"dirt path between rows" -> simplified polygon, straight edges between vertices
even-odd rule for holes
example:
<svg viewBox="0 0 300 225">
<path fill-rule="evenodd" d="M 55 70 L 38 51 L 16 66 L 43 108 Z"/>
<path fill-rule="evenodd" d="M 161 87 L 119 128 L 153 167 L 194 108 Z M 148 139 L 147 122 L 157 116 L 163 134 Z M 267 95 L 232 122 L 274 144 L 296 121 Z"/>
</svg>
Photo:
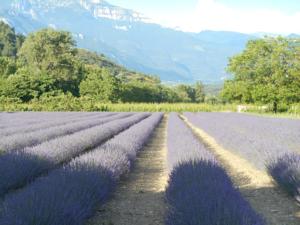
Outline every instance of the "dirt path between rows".
<svg viewBox="0 0 300 225">
<path fill-rule="evenodd" d="M 98 210 L 97 214 L 86 224 L 91 225 L 164 225 L 164 216 L 166 207 L 164 201 L 164 193 L 167 182 L 166 157 L 167 152 L 166 148 L 167 117 L 165 116 L 160 124 L 156 129 L 154 134 L 145 148 L 139 153 L 133 169 L 127 177 L 121 181 L 116 190 L 112 199 L 108 203 Z"/>
<path fill-rule="evenodd" d="M 212 151 L 231 177 L 235 185 L 256 211 L 264 217 L 268 225 L 296 225 L 300 224 L 300 208 L 293 199 L 275 185 L 271 177 L 265 172 L 257 169 L 245 159 L 224 148 L 215 141 L 214 138 L 201 129 L 194 126 L 184 117 L 182 118 L 206 146 Z"/>
</svg>

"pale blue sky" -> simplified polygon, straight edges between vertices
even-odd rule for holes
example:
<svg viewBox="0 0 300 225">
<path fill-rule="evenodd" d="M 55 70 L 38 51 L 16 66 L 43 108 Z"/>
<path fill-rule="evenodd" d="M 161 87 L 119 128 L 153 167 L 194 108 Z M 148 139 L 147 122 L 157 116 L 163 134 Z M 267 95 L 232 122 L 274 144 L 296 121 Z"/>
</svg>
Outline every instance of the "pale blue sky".
<svg viewBox="0 0 300 225">
<path fill-rule="evenodd" d="M 198 1 L 196 0 L 109 0 L 109 2 L 118 5 L 125 7 L 132 8 L 143 11 L 160 10 L 178 10 L 182 9 L 189 10 L 194 8 Z M 294 12 L 300 11 L 300 0 L 218 0 L 216 1 L 226 5 L 239 8 L 260 8 L 279 9 L 289 13 Z"/>
<path fill-rule="evenodd" d="M 218 2 L 229 5 L 230 6 L 241 8 L 253 8 L 251 9 L 258 8 L 278 9 L 288 13 L 293 13 L 299 11 L 300 11 L 300 1 L 298 0 L 219 0 Z"/>
<path fill-rule="evenodd" d="M 231 30 L 251 33 L 252 32 L 275 32 L 286 33 L 294 31 L 300 33 L 298 22 L 300 21 L 300 0 L 108 0 L 110 3 L 135 10 L 141 12 L 150 17 L 155 21 L 167 26 L 178 27 L 183 30 L 192 31 L 199 31 L 204 29 L 221 30 Z"/>
<path fill-rule="evenodd" d="M 199 1 L 195 0 L 108 0 L 110 3 L 118 5 L 124 7 L 136 10 L 142 12 L 151 16 L 155 13 L 167 13 L 173 12 L 174 13 L 180 12 L 182 10 L 188 11 L 193 9 L 197 3 Z"/>
</svg>

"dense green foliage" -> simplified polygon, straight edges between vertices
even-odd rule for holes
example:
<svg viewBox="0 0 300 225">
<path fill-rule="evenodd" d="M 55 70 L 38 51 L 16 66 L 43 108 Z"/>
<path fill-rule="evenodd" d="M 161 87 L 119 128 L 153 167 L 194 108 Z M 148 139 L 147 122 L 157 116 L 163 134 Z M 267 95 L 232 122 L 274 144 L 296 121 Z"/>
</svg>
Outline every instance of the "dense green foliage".
<svg viewBox="0 0 300 225">
<path fill-rule="evenodd" d="M 18 99 L 14 99 L 0 98 L 0 111 L 7 111 L 11 112 L 20 111 L 99 111 L 122 112 L 190 112 L 197 112 L 228 111 L 236 111 L 237 107 L 233 104 L 223 104 L 191 103 L 102 103 L 98 101 L 89 98 L 83 97 L 78 98 L 71 95 L 63 95 L 65 96 L 47 97 L 43 97 L 39 99 L 35 99 L 29 102 L 25 103 Z"/>
<path fill-rule="evenodd" d="M 300 39 L 290 39 L 279 37 L 277 38 L 266 38 L 258 40 L 253 40 L 248 43 L 246 49 L 240 54 L 231 58 L 228 67 L 228 71 L 234 75 L 234 79 L 227 81 L 221 94 L 226 101 L 233 102 L 263 104 L 271 104 L 275 113 L 280 109 L 286 110 L 287 106 L 295 103 L 299 103 L 300 99 Z"/>
<path fill-rule="evenodd" d="M 22 111 L 108 111 L 115 112 L 113 111 L 122 112 L 126 111 L 137 112 L 144 112 L 146 111 L 155 112 L 218 112 L 222 111 L 226 112 L 230 111 L 233 112 L 237 110 L 237 104 L 226 104 L 196 103 L 102 103 L 96 100 L 80 97 L 81 98 L 74 97 L 70 95 L 62 95 L 54 97 L 43 97 L 39 99 L 34 99 L 31 101 L 25 103 L 18 99 L 0 98 L 0 111 L 7 111 L 11 112 Z M 271 108 L 265 109 L 256 105 L 247 105 L 247 112 L 267 116 L 285 117 L 294 118 L 299 118 L 300 114 L 300 104 L 293 104 L 286 109 L 286 113 L 273 114 Z"/>
<path fill-rule="evenodd" d="M 20 48 L 25 39 L 25 37 L 21 35 L 17 35 L 14 30 L 14 29 L 10 27 L 10 26 L 3 22 L 0 22 L 0 56 L 15 57 L 16 57 L 17 52 Z"/>
<path fill-rule="evenodd" d="M 200 82 L 194 85 L 187 85 L 171 86 L 163 85 L 157 77 L 151 76 L 128 70 L 107 59 L 104 55 L 100 55 L 83 49 L 78 49 L 70 33 L 63 31 L 58 31 L 51 29 L 44 29 L 34 33 L 29 34 L 26 38 L 16 34 L 14 30 L 4 23 L 0 21 L 0 97 L 10 99 L 17 99 L 22 102 L 26 102 L 40 100 L 44 98 L 71 96 L 88 98 L 103 103 L 128 102 L 178 102 L 197 103 L 204 102 L 205 98 L 203 85 Z"/>
<path fill-rule="evenodd" d="M 98 67 L 87 67 L 86 70 L 86 77 L 80 84 L 80 95 L 82 96 L 86 96 L 91 98 L 96 99 L 101 102 L 117 102 L 120 97 L 120 84 L 121 86 L 120 80 L 110 74 L 110 70 Z"/>
<path fill-rule="evenodd" d="M 58 32 L 51 29 L 45 29 L 29 35 L 26 39 L 19 52 L 17 53 L 22 67 L 27 68 L 29 80 L 33 76 L 41 77 L 45 76 L 51 80 L 53 89 L 48 91 L 55 91 L 60 90 L 65 93 L 70 92 L 75 96 L 79 96 L 78 86 L 83 78 L 83 69 L 81 64 L 76 57 L 76 51 L 75 44 L 70 33 L 62 31 Z"/>
</svg>

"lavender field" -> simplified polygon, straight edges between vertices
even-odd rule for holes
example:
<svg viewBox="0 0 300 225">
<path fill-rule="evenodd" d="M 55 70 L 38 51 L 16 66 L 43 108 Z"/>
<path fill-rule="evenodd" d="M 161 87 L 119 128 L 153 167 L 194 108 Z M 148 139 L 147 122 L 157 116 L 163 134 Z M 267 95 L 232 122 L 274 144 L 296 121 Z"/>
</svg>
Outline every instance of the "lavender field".
<svg viewBox="0 0 300 225">
<path fill-rule="evenodd" d="M 165 114 L 161 113 L 49 113 L 45 112 L 27 113 L 0 113 L 0 225 L 112 225 L 158 224 L 173 225 L 247 225 L 284 224 L 289 225 L 300 224 L 300 220 L 295 212 L 300 210 L 296 203 L 300 198 L 300 120 L 269 118 L 237 113 L 184 113 L 180 115 L 176 113 Z M 112 223 L 108 217 L 112 200 L 121 206 L 127 208 L 126 215 L 119 215 L 122 221 Z M 256 172 L 253 176 L 245 177 L 251 181 L 246 185 L 241 183 L 236 175 L 240 170 L 236 170 L 238 164 L 243 167 L 241 171 L 246 175 Z M 147 168 L 141 173 L 135 168 L 136 164 L 141 165 L 147 160 Z M 165 210 L 158 212 L 153 201 L 159 201 Z M 272 210 L 272 201 L 281 203 L 279 210 Z M 263 195 L 255 194 L 263 190 L 277 194 Z M 251 179 L 255 176 L 269 181 L 264 183 L 256 179 Z M 136 207 L 140 201 L 148 207 Z M 165 186 L 163 193 L 155 186 Z M 261 195 L 259 205 L 253 200 Z M 224 153 L 232 154 L 235 158 L 225 157 Z"/>
<path fill-rule="evenodd" d="M 225 147 L 244 157 L 252 163 L 259 169 L 263 170 L 270 161 L 283 155 L 289 153 L 300 153 L 300 120 L 289 119 L 267 118 L 243 114 L 231 113 L 185 113 L 184 116 L 186 116 L 191 123 L 200 128 L 212 136 L 221 144 Z"/>
<path fill-rule="evenodd" d="M 294 197 L 300 203 L 300 120 L 292 119 L 288 119 L 268 118 L 244 114 L 230 113 L 184 113 L 184 115 L 192 124 L 206 132 L 216 140 L 219 144 L 235 154 L 242 157 L 259 170 L 265 171 L 289 194 Z"/>
</svg>

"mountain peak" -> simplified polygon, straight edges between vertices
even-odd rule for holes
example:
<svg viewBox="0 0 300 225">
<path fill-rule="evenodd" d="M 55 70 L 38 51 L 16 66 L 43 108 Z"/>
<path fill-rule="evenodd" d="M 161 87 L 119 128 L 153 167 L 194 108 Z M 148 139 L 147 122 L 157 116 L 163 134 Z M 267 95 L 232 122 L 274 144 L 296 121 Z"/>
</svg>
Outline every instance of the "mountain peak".
<svg viewBox="0 0 300 225">
<path fill-rule="evenodd" d="M 140 13 L 136 12 L 132 10 L 123 8 L 118 6 L 115 6 L 103 0 L 79 0 L 80 3 L 84 8 L 92 13 L 94 17 L 99 18 L 106 18 L 110 19 L 117 20 L 132 22 L 145 22 L 150 20 Z"/>
<path fill-rule="evenodd" d="M 17 15 L 22 14 L 32 15 L 33 19 L 37 19 L 35 14 L 42 14 L 45 12 L 56 10 L 60 8 L 65 8 L 81 10 L 87 11 L 90 14 L 95 18 L 103 18 L 122 21 L 131 22 L 149 22 L 150 20 L 140 13 L 132 10 L 123 8 L 118 6 L 115 6 L 104 0 L 11 0 L 13 1 L 4 0 L 0 7 L 2 9 L 8 9 L 9 13 L 13 15 Z"/>
</svg>

